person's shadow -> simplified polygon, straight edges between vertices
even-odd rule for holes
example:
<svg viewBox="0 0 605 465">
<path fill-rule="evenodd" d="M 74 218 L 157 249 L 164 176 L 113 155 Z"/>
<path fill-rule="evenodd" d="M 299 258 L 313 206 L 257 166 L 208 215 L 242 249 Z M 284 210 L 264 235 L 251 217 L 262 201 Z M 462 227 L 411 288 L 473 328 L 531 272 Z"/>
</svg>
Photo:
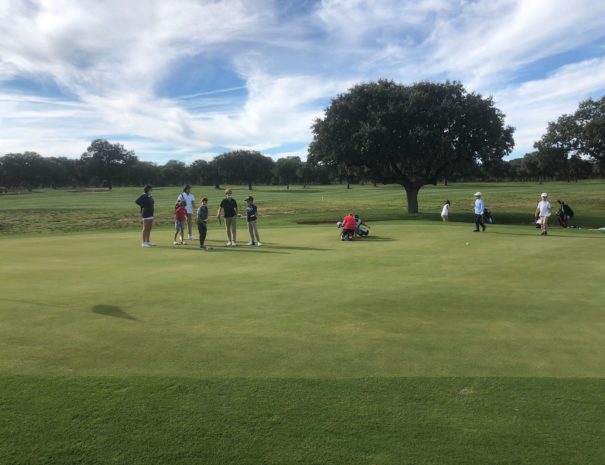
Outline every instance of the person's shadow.
<svg viewBox="0 0 605 465">
<path fill-rule="evenodd" d="M 138 321 L 137 319 L 126 312 L 119 307 L 111 305 L 106 305 L 100 304 L 102 305 L 96 305 L 92 307 L 92 312 L 97 314 L 119 318 L 136 321 Z"/>
</svg>

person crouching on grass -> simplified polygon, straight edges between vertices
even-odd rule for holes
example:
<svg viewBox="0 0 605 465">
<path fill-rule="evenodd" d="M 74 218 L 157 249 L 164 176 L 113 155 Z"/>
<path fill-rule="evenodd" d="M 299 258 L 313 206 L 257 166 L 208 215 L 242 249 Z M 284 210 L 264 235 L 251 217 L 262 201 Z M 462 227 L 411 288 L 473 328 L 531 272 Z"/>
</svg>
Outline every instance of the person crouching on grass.
<svg viewBox="0 0 605 465">
<path fill-rule="evenodd" d="M 187 211 L 185 205 L 186 205 L 185 201 L 180 201 L 178 206 L 175 211 L 175 233 L 173 243 L 175 245 L 187 245 L 184 241 L 184 230 L 185 224 L 187 220 Z M 180 233 L 180 243 L 177 239 Z"/>
<path fill-rule="evenodd" d="M 253 246 L 261 246 L 257 225 L 257 206 L 253 203 L 254 199 L 252 196 L 248 196 L 245 200 L 247 203 L 246 212 L 246 216 L 248 228 L 250 236 L 250 242 L 246 245 Z"/>
<path fill-rule="evenodd" d="M 208 209 L 208 200 L 205 196 L 200 201 L 201 205 L 197 210 L 197 217 L 196 219 L 198 228 L 200 247 L 200 249 L 205 249 L 205 240 L 207 233 Z"/>
<path fill-rule="evenodd" d="M 343 230 L 341 236 L 341 241 L 348 240 L 353 240 L 355 232 L 356 226 L 356 221 L 354 215 L 350 213 L 344 217 L 342 223 Z"/>
<path fill-rule="evenodd" d="M 537 219 L 539 216 L 540 221 L 541 231 L 540 235 L 544 236 L 548 235 L 548 219 L 551 214 L 551 205 L 547 198 L 547 193 L 541 193 L 541 199 L 537 206 L 535 213 Z"/>
</svg>

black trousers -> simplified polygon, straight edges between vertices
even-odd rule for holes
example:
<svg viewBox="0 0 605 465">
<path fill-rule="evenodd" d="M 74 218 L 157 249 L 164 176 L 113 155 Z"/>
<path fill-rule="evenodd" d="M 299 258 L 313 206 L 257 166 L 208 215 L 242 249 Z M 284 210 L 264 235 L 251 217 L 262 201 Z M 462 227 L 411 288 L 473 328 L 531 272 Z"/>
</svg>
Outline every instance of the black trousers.
<svg viewBox="0 0 605 465">
<path fill-rule="evenodd" d="M 482 229 L 485 230 L 485 225 L 483 221 L 483 215 L 477 214 L 475 214 L 475 220 L 476 230 L 479 230 L 480 225 Z"/>
<path fill-rule="evenodd" d="M 202 222 L 198 222 L 197 225 L 198 225 L 198 229 L 200 245 L 204 245 L 205 240 L 207 233 L 207 227 L 206 223 Z"/>
</svg>

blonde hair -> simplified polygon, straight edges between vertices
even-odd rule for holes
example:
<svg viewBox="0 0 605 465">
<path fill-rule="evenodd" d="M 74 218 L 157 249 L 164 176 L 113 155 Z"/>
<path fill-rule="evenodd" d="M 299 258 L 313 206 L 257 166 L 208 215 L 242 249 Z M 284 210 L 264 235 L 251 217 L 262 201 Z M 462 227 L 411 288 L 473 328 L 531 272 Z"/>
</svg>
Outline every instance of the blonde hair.
<svg viewBox="0 0 605 465">
<path fill-rule="evenodd" d="M 228 188 L 229 189 L 226 189 L 224 193 L 226 194 L 224 195 L 227 195 L 232 194 L 232 190 Z"/>
</svg>

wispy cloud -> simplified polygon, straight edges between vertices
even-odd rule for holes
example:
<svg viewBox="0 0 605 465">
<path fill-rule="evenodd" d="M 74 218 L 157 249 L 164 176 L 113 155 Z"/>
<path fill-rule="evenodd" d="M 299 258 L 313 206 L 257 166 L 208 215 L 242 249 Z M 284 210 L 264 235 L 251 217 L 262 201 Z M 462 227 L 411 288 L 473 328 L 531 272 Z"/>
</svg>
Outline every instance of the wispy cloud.
<svg viewBox="0 0 605 465">
<path fill-rule="evenodd" d="M 379 0 L 326 0 L 313 2 L 224 0 L 220 1 L 86 0 L 0 0 L 0 152 L 35 150 L 44 155 L 79 156 L 93 138 L 104 137 L 124 143 L 144 159 L 161 162 L 173 158 L 189 161 L 210 156 L 226 149 L 248 148 L 277 154 L 290 153 L 290 146 L 305 147 L 311 139 L 310 126 L 334 96 L 358 82 L 386 78 L 406 83 L 422 80 L 460 79 L 469 90 L 491 95 L 516 129 L 517 154 L 523 154 L 543 132 L 547 122 L 575 109 L 580 100 L 605 93 L 605 3 L 581 0 L 571 3 L 560 0 Z"/>
</svg>

